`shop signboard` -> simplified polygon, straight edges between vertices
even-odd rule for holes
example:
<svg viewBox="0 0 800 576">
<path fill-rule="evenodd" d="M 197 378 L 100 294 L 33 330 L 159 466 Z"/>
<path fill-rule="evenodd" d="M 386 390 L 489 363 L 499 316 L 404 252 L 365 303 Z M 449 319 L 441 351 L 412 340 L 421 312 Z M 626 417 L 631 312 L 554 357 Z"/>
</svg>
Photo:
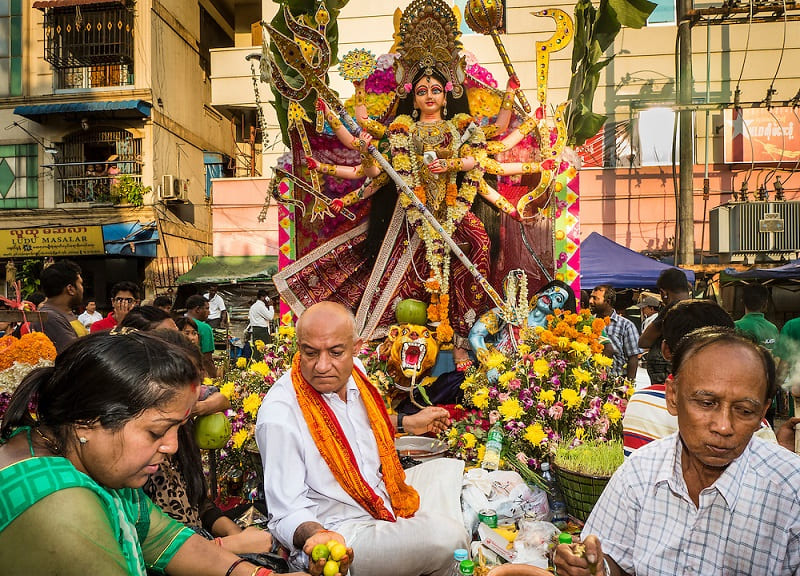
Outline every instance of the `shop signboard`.
<svg viewBox="0 0 800 576">
<path fill-rule="evenodd" d="M 776 108 L 725 109 L 724 114 L 724 163 L 787 163 L 796 164 L 800 156 L 800 117 L 795 109 L 788 107 L 774 107 Z"/>
<path fill-rule="evenodd" d="M 101 255 L 105 253 L 101 226 L 73 226 L 71 227 L 49 227 L 21 228 L 0 230 L 0 257 L 11 258 L 19 257 L 72 256 Z"/>
</svg>

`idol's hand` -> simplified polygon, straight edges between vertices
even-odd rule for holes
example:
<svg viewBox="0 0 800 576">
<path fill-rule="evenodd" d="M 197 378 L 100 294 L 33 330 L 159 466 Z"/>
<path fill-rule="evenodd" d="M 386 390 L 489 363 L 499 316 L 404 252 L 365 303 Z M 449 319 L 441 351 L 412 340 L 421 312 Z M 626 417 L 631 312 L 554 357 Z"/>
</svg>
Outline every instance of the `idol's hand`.
<svg viewBox="0 0 800 576">
<path fill-rule="evenodd" d="M 519 89 L 520 85 L 519 78 L 515 75 L 509 77 L 507 84 L 506 91 L 509 92 L 513 92 Z"/>
<path fill-rule="evenodd" d="M 362 130 L 359 136 L 353 138 L 352 145 L 353 149 L 359 150 L 360 154 L 368 154 L 368 149 L 373 139 L 371 134 L 365 130 Z"/>
<path fill-rule="evenodd" d="M 329 207 L 333 213 L 339 215 L 342 210 L 344 206 L 344 205 L 342 200 L 337 198 L 337 199 L 332 200 L 329 206 Z"/>
<path fill-rule="evenodd" d="M 305 158 L 308 168 L 312 170 L 317 170 L 319 166 L 319 162 L 314 159 L 314 158 L 310 156 L 306 156 Z"/>
</svg>

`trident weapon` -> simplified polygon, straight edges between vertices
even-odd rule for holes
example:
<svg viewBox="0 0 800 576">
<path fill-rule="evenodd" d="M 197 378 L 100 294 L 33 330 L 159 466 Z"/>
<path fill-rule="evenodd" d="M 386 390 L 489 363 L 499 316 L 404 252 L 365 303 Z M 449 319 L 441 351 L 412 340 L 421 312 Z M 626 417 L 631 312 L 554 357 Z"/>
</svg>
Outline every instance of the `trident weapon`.
<svg viewBox="0 0 800 576">
<path fill-rule="evenodd" d="M 490 35 L 494 42 L 509 77 L 519 86 L 519 80 L 498 31 L 503 22 L 503 10 L 502 3 L 496 0 L 469 0 L 466 7 L 466 20 L 469 27 L 478 34 Z M 531 113 L 531 107 L 522 91 L 518 89 L 516 96 L 526 114 Z"/>
<path fill-rule="evenodd" d="M 282 76 L 278 67 L 271 62 L 273 86 L 285 97 L 294 101 L 302 101 L 314 90 L 330 109 L 336 113 L 351 133 L 356 137 L 360 136 L 361 129 L 348 113 L 334 92 L 321 80 L 330 65 L 330 49 L 323 35 L 319 32 L 295 20 L 286 5 L 284 7 L 285 20 L 290 31 L 298 38 L 316 47 L 318 57 L 313 65 L 305 59 L 296 43 L 290 38 L 268 24 L 264 24 L 283 59 L 288 65 L 299 73 L 303 80 L 303 84 L 295 89 Z M 502 307 L 504 301 L 427 208 L 418 198 L 374 145 L 370 144 L 368 152 L 396 184 L 398 188 L 436 231 L 481 286 L 496 305 Z"/>
</svg>

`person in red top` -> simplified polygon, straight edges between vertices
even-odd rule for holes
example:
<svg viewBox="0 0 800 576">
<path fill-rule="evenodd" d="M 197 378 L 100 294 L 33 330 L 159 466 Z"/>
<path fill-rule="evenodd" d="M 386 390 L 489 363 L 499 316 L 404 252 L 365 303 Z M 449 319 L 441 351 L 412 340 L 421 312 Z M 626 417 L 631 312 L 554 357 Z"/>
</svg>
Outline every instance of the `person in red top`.
<svg viewBox="0 0 800 576">
<path fill-rule="evenodd" d="M 95 322 L 91 325 L 90 332 L 93 333 L 106 330 L 110 330 L 122 322 L 128 312 L 139 303 L 139 288 L 135 283 L 128 281 L 123 281 L 115 284 L 111 290 L 111 297 L 112 311 L 103 319 Z"/>
</svg>

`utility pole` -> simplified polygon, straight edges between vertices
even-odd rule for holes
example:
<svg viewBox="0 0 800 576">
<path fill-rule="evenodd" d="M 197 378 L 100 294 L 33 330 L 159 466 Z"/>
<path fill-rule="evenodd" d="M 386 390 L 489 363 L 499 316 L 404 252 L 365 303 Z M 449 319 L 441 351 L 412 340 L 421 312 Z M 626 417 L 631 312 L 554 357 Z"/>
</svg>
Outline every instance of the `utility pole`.
<svg viewBox="0 0 800 576">
<path fill-rule="evenodd" d="M 693 111 L 691 108 L 693 92 L 691 22 L 688 16 L 692 10 L 692 0 L 678 0 L 677 7 L 679 42 L 679 103 L 681 107 L 679 113 L 679 194 L 677 204 L 677 226 L 678 236 L 676 265 L 694 265 L 694 214 L 693 181 L 694 159 Z"/>
</svg>

